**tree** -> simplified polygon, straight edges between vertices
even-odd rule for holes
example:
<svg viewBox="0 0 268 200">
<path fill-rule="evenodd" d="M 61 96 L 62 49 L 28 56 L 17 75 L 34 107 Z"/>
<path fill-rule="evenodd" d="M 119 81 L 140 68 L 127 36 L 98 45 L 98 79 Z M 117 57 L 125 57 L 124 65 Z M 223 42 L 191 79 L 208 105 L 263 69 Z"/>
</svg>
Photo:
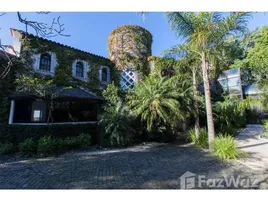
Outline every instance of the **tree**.
<svg viewBox="0 0 268 200">
<path fill-rule="evenodd" d="M 231 35 L 239 32 L 244 33 L 247 29 L 247 20 L 250 15 L 249 13 L 235 12 L 230 13 L 227 17 L 223 17 L 221 13 L 213 12 L 202 12 L 198 13 L 180 12 L 170 12 L 166 13 L 167 17 L 172 29 L 176 32 L 177 36 L 185 38 L 191 52 L 195 53 L 200 57 L 201 63 L 205 96 L 206 106 L 207 120 L 207 124 L 209 139 L 209 146 L 212 150 L 215 134 L 211 97 L 210 90 L 210 81 L 209 74 L 210 64 L 212 64 L 209 59 L 209 55 L 211 51 L 221 45 L 223 40 L 227 37 Z"/>
<path fill-rule="evenodd" d="M 58 97 L 58 93 L 62 90 L 66 89 L 70 89 L 72 87 L 62 87 L 58 90 L 52 79 L 47 79 L 43 77 L 38 77 L 33 75 L 25 76 L 27 75 L 23 75 L 18 78 L 15 81 L 16 87 L 17 85 L 16 90 L 19 92 L 27 92 L 46 102 L 46 103 L 48 107 L 48 114 L 47 123 L 52 122 L 53 122 L 52 113 L 52 104 L 54 99 Z"/>
<path fill-rule="evenodd" d="M 58 35 L 63 36 L 70 36 L 65 34 L 64 33 L 65 29 L 63 24 L 60 21 L 60 16 L 52 20 L 51 24 L 48 24 L 43 22 L 39 22 L 35 20 L 31 19 L 30 20 L 23 16 L 21 12 L 16 12 L 18 19 L 19 22 L 25 25 L 25 33 L 28 35 L 29 31 L 33 31 L 36 36 L 39 37 L 47 38 L 54 37 Z M 19 62 L 23 63 L 23 59 L 20 59 L 19 57 L 11 55 L 6 51 L 11 48 L 13 54 L 17 55 L 17 53 L 11 46 L 7 44 L 3 44 L 0 37 L 0 57 L 4 57 L 8 61 L 4 64 L 0 64 L 0 79 L 4 79 L 10 71 L 11 68 L 14 62 Z M 49 12 L 37 12 L 37 14 L 49 14 Z M 7 13 L 0 13 L 0 17 L 6 14 Z M 27 36 L 23 39 L 27 39 Z"/>
<path fill-rule="evenodd" d="M 100 119 L 99 124 L 101 128 L 101 143 L 103 144 L 105 143 L 104 139 L 108 137 L 108 145 L 115 146 L 123 146 L 127 145 L 131 143 L 132 137 L 134 135 L 134 131 L 132 127 L 132 124 L 133 118 L 129 111 L 128 107 L 123 104 L 122 101 L 118 101 L 115 106 L 102 114 Z"/>
<path fill-rule="evenodd" d="M 177 58 L 181 59 L 176 62 L 178 63 L 175 67 L 176 74 L 183 74 L 188 78 L 192 77 L 193 98 L 194 106 L 194 112 L 195 124 L 195 135 L 198 140 L 200 133 L 199 112 L 198 87 L 198 80 L 199 76 L 198 71 L 199 66 L 201 65 L 200 60 L 195 54 L 188 50 L 186 45 L 176 45 L 167 50 L 163 53 L 165 57 L 170 57 Z"/>
<path fill-rule="evenodd" d="M 185 102 L 189 99 L 188 93 L 189 89 L 189 85 L 186 80 L 179 76 L 174 76 L 170 78 L 165 77 L 153 76 L 149 76 L 144 80 L 136 85 L 135 90 L 129 93 L 126 98 L 132 114 L 137 117 L 140 116 L 142 121 L 146 122 L 147 131 L 151 132 L 160 126 L 160 124 L 164 124 L 168 126 L 173 126 L 174 120 L 177 117 L 181 119 L 185 118 L 186 110 L 186 104 L 182 103 Z"/>
<path fill-rule="evenodd" d="M 263 95 L 262 101 L 264 108 L 268 108 L 268 97 L 267 93 L 268 87 L 268 37 L 268 26 L 265 26 L 261 29 L 259 29 L 251 33 L 253 35 L 248 35 L 241 41 L 247 41 L 243 43 L 247 44 L 249 44 L 245 46 L 245 55 L 244 59 L 239 60 L 233 65 L 234 67 L 239 66 L 243 68 L 248 68 L 250 71 L 254 76 L 254 82 L 258 83 L 261 90 L 263 90 Z M 247 37 L 255 39 L 249 43 Z"/>
</svg>

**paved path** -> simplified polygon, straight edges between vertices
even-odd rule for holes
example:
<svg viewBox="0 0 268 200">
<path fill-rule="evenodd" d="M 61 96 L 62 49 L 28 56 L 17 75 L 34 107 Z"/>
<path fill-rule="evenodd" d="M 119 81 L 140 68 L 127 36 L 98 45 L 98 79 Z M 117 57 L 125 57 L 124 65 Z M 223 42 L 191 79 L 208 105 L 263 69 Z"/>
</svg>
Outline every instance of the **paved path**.
<svg viewBox="0 0 268 200">
<path fill-rule="evenodd" d="M 245 164 L 249 167 L 255 170 L 260 170 L 260 171 L 268 169 L 268 139 L 260 137 L 263 131 L 263 126 L 261 125 L 248 125 L 245 129 L 241 131 L 237 137 L 237 140 L 239 148 L 248 153 L 248 158 L 245 160 L 240 161 Z"/>
<path fill-rule="evenodd" d="M 236 162 L 221 162 L 213 157 L 207 152 L 194 148 L 173 144 L 166 145 L 154 143 L 144 145 L 140 145 L 130 148 L 118 150 L 91 152 L 83 152 L 69 153 L 56 157 L 52 157 L 40 159 L 27 159 L 15 161 L 5 161 L 0 164 L 0 188 L 35 189 L 119 189 L 124 189 L 128 188 L 137 189 L 175 189 L 184 187 L 180 183 L 180 176 L 188 171 L 197 175 L 204 175 L 207 179 L 212 178 L 214 179 L 232 175 L 250 179 L 251 182 L 256 179 L 258 188 L 264 188 L 268 189 L 267 180 L 263 178 L 263 174 L 268 172 L 255 171 L 243 164 Z M 214 187 L 203 183 L 202 188 Z M 251 188 L 251 185 L 247 186 L 241 185 L 240 188 L 248 187 Z M 229 188 L 237 188 L 233 184 Z M 196 183 L 195 188 L 200 188 Z"/>
</svg>

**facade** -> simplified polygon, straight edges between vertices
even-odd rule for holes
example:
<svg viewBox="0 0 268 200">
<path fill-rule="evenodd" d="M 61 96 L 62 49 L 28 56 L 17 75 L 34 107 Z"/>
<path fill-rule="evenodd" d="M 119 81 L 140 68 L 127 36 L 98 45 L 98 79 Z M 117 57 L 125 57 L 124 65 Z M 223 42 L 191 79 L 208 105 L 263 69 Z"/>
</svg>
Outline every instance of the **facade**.
<svg viewBox="0 0 268 200">
<path fill-rule="evenodd" d="M 56 84 L 47 90 L 47 96 L 51 98 L 46 98 L 35 92 L 16 91 L 8 96 L 10 103 L 9 124 L 25 124 L 30 125 L 68 123 L 95 123 L 98 119 L 98 114 L 100 105 L 104 100 L 101 96 L 102 90 L 112 81 L 121 86 L 122 90 L 132 89 L 142 76 L 147 75 L 149 71 L 147 58 L 151 55 L 151 51 L 152 35 L 144 28 L 137 26 L 129 26 L 128 25 L 115 28 L 109 36 L 108 41 L 109 58 L 106 58 L 49 40 L 26 33 L 23 31 L 11 28 L 11 35 L 13 38 L 13 44 L 10 49 L 9 53 L 19 58 L 23 58 L 23 64 L 26 70 L 23 74 L 36 76 L 46 78 Z M 21 71 L 16 76 L 22 75 Z"/>
<path fill-rule="evenodd" d="M 11 53 L 18 57 L 25 59 L 24 64 L 27 69 L 25 74 L 42 77 L 53 80 L 56 84 L 47 90 L 47 97 L 54 97 L 48 100 L 42 96 L 35 92 L 15 92 L 9 96 L 10 104 L 9 124 L 31 124 L 62 123 L 82 123 L 97 122 L 99 106 L 104 99 L 98 94 L 112 81 L 112 75 L 116 74 L 113 63 L 109 59 L 86 52 L 64 45 L 42 38 L 40 38 L 16 29 L 11 29 L 11 34 L 13 38 L 13 44 Z M 15 75 L 18 77 L 22 73 Z M 37 41 L 39 44 L 35 45 Z"/>
</svg>

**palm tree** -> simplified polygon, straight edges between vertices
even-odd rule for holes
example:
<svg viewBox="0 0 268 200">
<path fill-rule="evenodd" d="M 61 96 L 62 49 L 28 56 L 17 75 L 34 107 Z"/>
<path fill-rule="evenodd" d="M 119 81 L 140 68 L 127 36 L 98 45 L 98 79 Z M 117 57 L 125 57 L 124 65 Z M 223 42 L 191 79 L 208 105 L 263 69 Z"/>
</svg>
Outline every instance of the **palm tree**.
<svg viewBox="0 0 268 200">
<path fill-rule="evenodd" d="M 109 141 L 111 146 L 118 145 L 120 146 L 128 144 L 132 138 L 134 131 L 131 125 L 132 121 L 132 116 L 131 116 L 127 106 L 125 106 L 120 100 L 115 106 L 115 107 L 110 109 L 102 114 L 99 121 L 99 124 L 102 130 L 101 133 L 101 143 L 103 143 L 103 139 L 108 136 L 109 137 Z"/>
<path fill-rule="evenodd" d="M 215 133 L 213 118 L 212 106 L 210 90 L 209 73 L 209 56 L 210 51 L 220 45 L 223 40 L 231 34 L 235 34 L 239 32 L 244 33 L 247 29 L 247 20 L 250 15 L 249 13 L 237 12 L 231 12 L 228 16 L 224 17 L 221 13 L 213 12 L 202 12 L 198 13 L 182 12 L 170 12 L 166 13 L 167 17 L 172 29 L 176 32 L 177 36 L 180 36 L 186 39 L 188 45 L 189 45 L 191 52 L 195 53 L 200 58 L 202 71 L 206 106 L 207 120 L 207 124 L 209 140 L 209 145 L 210 149 L 212 149 Z"/>
<path fill-rule="evenodd" d="M 193 98 L 194 106 L 195 129 L 195 135 L 198 140 L 200 133 L 199 111 L 198 88 L 198 78 L 200 73 L 198 73 L 198 69 L 201 65 L 200 60 L 194 53 L 191 53 L 186 45 L 176 45 L 164 51 L 163 55 L 166 57 L 180 58 L 177 62 L 176 68 L 175 69 L 177 74 L 184 74 L 188 77 L 192 77 Z"/>
<path fill-rule="evenodd" d="M 157 128 L 161 123 L 172 126 L 176 117 L 183 119 L 186 114 L 186 107 L 181 103 L 187 101 L 188 97 L 189 85 L 182 77 L 178 76 L 174 76 L 170 78 L 165 77 L 153 76 L 151 75 L 141 82 L 137 84 L 135 90 L 131 92 L 127 95 L 127 102 L 132 112 L 136 116 L 140 116 L 142 121 L 146 122 L 147 126 L 147 131 L 151 132 L 153 128 Z"/>
</svg>

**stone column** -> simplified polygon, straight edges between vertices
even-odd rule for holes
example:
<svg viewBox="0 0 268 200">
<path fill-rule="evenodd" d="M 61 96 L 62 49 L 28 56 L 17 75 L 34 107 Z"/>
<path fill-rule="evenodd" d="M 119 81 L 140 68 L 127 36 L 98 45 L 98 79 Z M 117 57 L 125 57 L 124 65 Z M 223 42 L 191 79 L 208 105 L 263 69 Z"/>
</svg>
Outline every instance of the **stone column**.
<svg viewBox="0 0 268 200">
<path fill-rule="evenodd" d="M 13 99 L 11 102 L 10 109 L 9 120 L 9 124 L 12 124 L 13 122 L 14 116 L 15 102 Z"/>
</svg>

